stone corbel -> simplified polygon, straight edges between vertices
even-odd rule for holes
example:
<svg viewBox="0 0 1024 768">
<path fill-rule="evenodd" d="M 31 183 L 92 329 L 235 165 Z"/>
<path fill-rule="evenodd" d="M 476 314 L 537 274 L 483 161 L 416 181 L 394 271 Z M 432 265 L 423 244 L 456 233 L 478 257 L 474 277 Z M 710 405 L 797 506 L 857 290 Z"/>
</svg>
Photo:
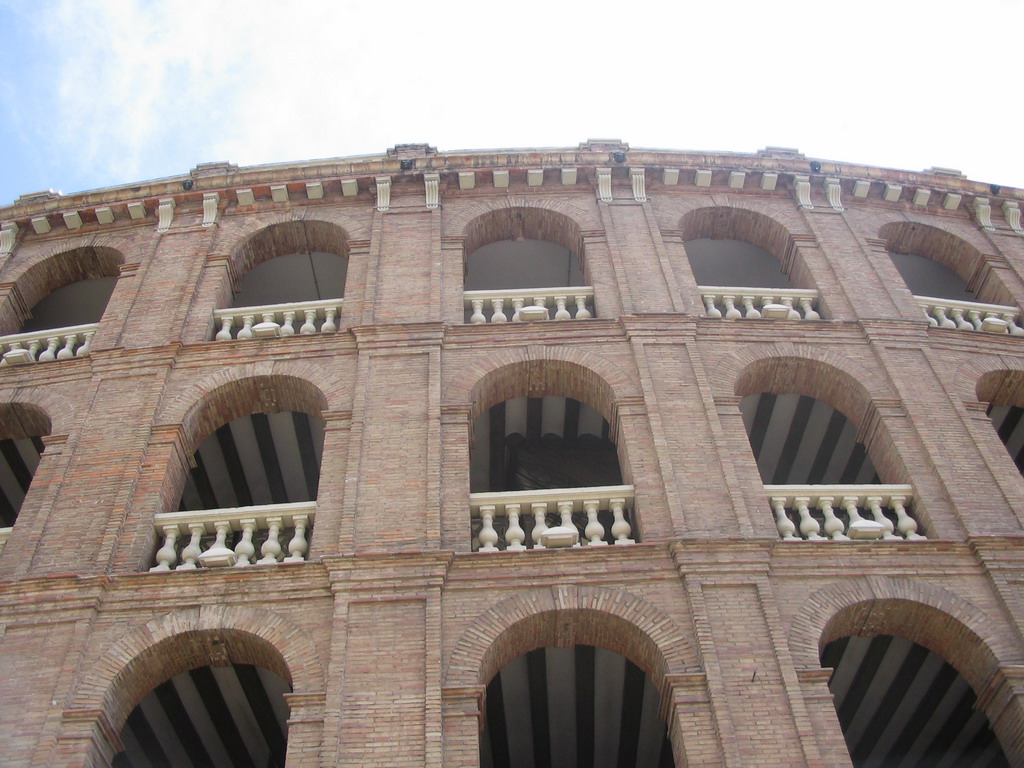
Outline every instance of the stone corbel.
<svg viewBox="0 0 1024 768">
<path fill-rule="evenodd" d="M 425 195 L 426 208 L 430 209 L 434 209 L 438 208 L 440 204 L 439 195 L 439 187 L 440 177 L 439 173 L 424 173 Z"/>
<path fill-rule="evenodd" d="M 19 229 L 16 222 L 8 222 L 0 226 L 0 258 L 4 258 L 10 255 L 13 251 L 16 239 Z"/>
<path fill-rule="evenodd" d="M 810 210 L 814 208 L 810 198 L 810 180 L 809 176 L 803 175 L 794 175 L 794 188 L 796 195 L 797 201 L 801 208 Z"/>
<path fill-rule="evenodd" d="M 638 202 L 646 202 L 647 198 L 645 186 L 645 168 L 630 168 L 629 172 L 634 200 Z"/>
<path fill-rule="evenodd" d="M 175 207 L 175 202 L 174 198 L 163 198 L 158 200 L 158 222 L 157 233 L 166 233 L 170 228 L 174 213 Z"/>
<path fill-rule="evenodd" d="M 390 206 L 391 186 L 391 176 L 382 176 L 375 178 L 377 199 L 377 210 L 382 212 L 388 210 Z"/>
<path fill-rule="evenodd" d="M 219 211 L 219 202 L 220 198 L 219 193 L 215 192 L 204 193 L 203 202 L 203 219 L 202 226 L 207 227 L 214 226 L 217 222 Z"/>
<path fill-rule="evenodd" d="M 844 210 L 841 201 L 841 191 L 840 180 L 837 178 L 826 178 L 824 182 L 826 197 L 830 206 L 835 210 L 840 212 Z"/>
<path fill-rule="evenodd" d="M 596 168 L 598 183 L 598 197 L 603 202 L 612 202 L 611 175 L 611 168 Z"/>
<path fill-rule="evenodd" d="M 1004 217 L 1012 230 L 1018 234 L 1024 235 L 1024 230 L 1021 225 L 1021 213 L 1019 205 L 1016 201 L 1007 201 L 1002 202 L 1002 209 Z"/>
<path fill-rule="evenodd" d="M 973 205 L 976 219 L 980 226 L 986 231 L 994 231 L 995 228 L 991 220 L 991 208 L 989 198 L 975 197 L 973 201 Z"/>
</svg>

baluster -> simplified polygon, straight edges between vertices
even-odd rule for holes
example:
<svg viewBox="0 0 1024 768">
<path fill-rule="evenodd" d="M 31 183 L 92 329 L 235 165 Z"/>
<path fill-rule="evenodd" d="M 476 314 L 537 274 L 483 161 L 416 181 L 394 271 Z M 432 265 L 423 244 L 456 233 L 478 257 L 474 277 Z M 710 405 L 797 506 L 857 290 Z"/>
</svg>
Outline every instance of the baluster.
<svg viewBox="0 0 1024 768">
<path fill-rule="evenodd" d="M 820 319 L 820 315 L 813 307 L 813 302 L 811 297 L 801 297 L 799 300 L 800 305 L 804 312 L 804 320 L 816 320 Z"/>
<path fill-rule="evenodd" d="M 65 345 L 57 354 L 57 360 L 74 358 L 74 348 L 78 340 L 77 334 L 68 334 L 65 338 Z M 33 346 L 38 347 L 38 342 L 33 342 L 30 345 L 30 353 Z M 35 356 L 33 353 L 33 359 Z"/>
<path fill-rule="evenodd" d="M 728 319 L 737 319 L 743 316 L 735 306 L 733 296 L 723 296 L 723 303 L 726 308 L 725 317 Z"/>
<path fill-rule="evenodd" d="M 928 322 L 930 327 L 938 327 L 938 320 L 933 316 L 934 310 L 926 306 L 923 306 L 922 309 L 924 311 L 926 318 Z"/>
<path fill-rule="evenodd" d="M 1011 313 L 1006 313 L 1002 315 L 1002 319 L 1007 323 L 1009 332 L 1012 335 L 1024 335 L 1024 328 L 1018 325 L 1016 321 L 1017 318 Z"/>
<path fill-rule="evenodd" d="M 573 503 L 570 499 L 556 502 L 557 509 L 560 516 L 560 526 L 564 528 L 574 529 L 575 526 L 572 520 Z M 577 536 L 576 543 L 572 544 L 573 548 L 579 548 L 581 545 Z"/>
<path fill-rule="evenodd" d="M 539 307 L 542 308 L 547 309 L 546 304 L 546 297 L 541 296 L 539 297 L 534 297 L 533 302 L 535 307 Z"/>
<path fill-rule="evenodd" d="M 37 359 L 41 362 L 51 361 L 56 359 L 56 352 L 60 342 L 59 337 L 47 337 L 47 349 L 42 352 Z"/>
<path fill-rule="evenodd" d="M 714 301 L 715 297 L 712 295 L 704 295 L 703 299 L 705 306 L 705 313 L 707 317 L 716 319 L 722 317 L 722 312 L 716 308 Z"/>
<path fill-rule="evenodd" d="M 974 329 L 980 331 L 982 327 L 982 319 L 978 310 L 968 310 L 967 317 Z"/>
<path fill-rule="evenodd" d="M 631 533 L 631 527 L 624 515 L 624 509 L 626 501 L 624 498 L 609 499 L 609 506 L 613 514 L 613 523 L 611 529 L 611 533 L 615 538 L 615 545 L 630 545 L 635 543 L 634 539 L 629 538 Z"/>
<path fill-rule="evenodd" d="M 902 496 L 892 496 L 890 499 L 890 505 L 894 511 L 897 517 L 897 529 L 902 536 L 909 540 L 914 540 L 925 539 L 926 537 L 917 533 L 918 525 L 916 521 L 910 517 L 905 508 L 906 497 Z"/>
<path fill-rule="evenodd" d="M 177 562 L 176 542 L 179 534 L 177 526 L 173 525 L 163 526 L 165 537 L 163 545 L 158 550 L 155 556 L 157 564 L 149 569 L 150 572 L 163 571 L 170 571 L 172 566 Z"/>
<path fill-rule="evenodd" d="M 95 331 L 88 331 L 83 334 L 84 340 L 82 346 L 75 352 L 76 356 L 84 357 L 89 355 L 93 338 L 95 334 Z"/>
<path fill-rule="evenodd" d="M 599 501 L 593 500 L 586 500 L 582 503 L 588 519 L 584 532 L 588 542 L 588 546 L 606 546 L 607 542 L 603 540 L 605 535 L 605 529 L 598 519 L 599 507 Z"/>
<path fill-rule="evenodd" d="M 267 335 L 265 331 L 272 329 L 272 335 L 277 336 L 281 336 L 281 326 L 276 320 L 276 312 L 264 312 L 262 315 L 262 321 L 259 325 L 264 332 L 260 334 L 262 338 Z"/>
<path fill-rule="evenodd" d="M 337 308 L 333 307 L 324 308 L 325 320 L 321 327 L 321 333 L 329 333 L 336 332 L 338 328 L 336 320 L 337 312 Z"/>
<path fill-rule="evenodd" d="M 795 309 L 793 305 L 793 297 L 781 297 L 780 302 L 782 305 L 787 307 L 789 311 L 788 320 L 800 320 L 801 318 L 800 314 Z"/>
<path fill-rule="evenodd" d="M 503 298 L 492 299 L 491 306 L 492 304 L 492 310 L 491 323 L 503 323 L 507 322 L 507 318 L 503 311 Z"/>
<path fill-rule="evenodd" d="M 182 563 L 176 567 L 176 570 L 192 570 L 198 568 L 198 560 L 201 554 L 201 538 L 204 532 L 204 526 L 200 523 L 194 523 L 188 525 L 190 532 L 190 540 L 188 545 L 182 549 L 181 556 Z"/>
<path fill-rule="evenodd" d="M 794 505 L 798 512 L 800 519 L 800 523 L 799 528 L 804 538 L 808 540 L 824 540 L 824 537 L 819 535 L 820 525 L 811 515 L 808 507 L 810 500 L 808 497 L 794 498 Z"/>
<path fill-rule="evenodd" d="M 755 308 L 753 302 L 755 297 L 751 296 L 744 296 L 740 298 L 745 310 L 745 317 L 749 319 L 757 319 L 761 318 L 761 313 Z"/>
<path fill-rule="evenodd" d="M 483 299 L 471 299 L 472 313 L 469 322 L 472 324 L 482 324 L 487 322 L 486 318 L 482 311 L 483 303 Z"/>
<path fill-rule="evenodd" d="M 283 521 L 281 517 L 266 518 L 268 529 L 268 537 L 261 547 L 261 558 L 257 564 L 275 564 L 280 560 L 283 550 L 279 539 L 281 530 L 283 526 Z"/>
<path fill-rule="evenodd" d="M 238 559 L 235 564 L 236 567 L 242 567 L 250 565 L 253 557 L 255 556 L 255 547 L 252 542 L 252 538 L 256 528 L 256 519 L 243 519 L 239 521 L 242 530 L 242 537 L 236 545 L 234 551 Z"/>
<path fill-rule="evenodd" d="M 512 322 L 518 322 L 521 320 L 520 315 L 520 310 L 523 308 L 525 301 L 523 298 L 512 298 L 512 303 L 514 311 L 513 315 L 511 319 Z"/>
<path fill-rule="evenodd" d="M 882 539 L 899 539 L 894 534 L 894 524 L 885 516 L 881 506 L 882 497 L 867 497 L 866 502 L 867 507 L 871 512 L 873 517 L 876 522 L 883 526 L 884 531 Z"/>
<path fill-rule="evenodd" d="M 969 321 L 965 319 L 963 311 L 961 308 L 953 307 L 951 309 L 951 313 L 955 322 L 955 328 L 962 330 L 975 330 L 974 326 Z"/>
<path fill-rule="evenodd" d="M 854 496 L 847 496 L 842 499 L 841 504 L 847 513 L 849 520 L 848 530 L 852 533 L 859 528 L 863 528 L 874 524 L 864 519 L 860 514 L 857 505 L 858 497 Z"/>
<path fill-rule="evenodd" d="M 245 340 L 252 339 L 253 337 L 252 327 L 254 322 L 254 315 L 243 315 L 243 328 L 238 331 L 236 335 L 236 339 L 241 339 Z"/>
<path fill-rule="evenodd" d="M 230 316 L 221 317 L 221 327 L 215 336 L 215 340 L 226 341 L 232 339 L 231 330 L 233 323 L 233 318 Z"/>
<path fill-rule="evenodd" d="M 495 509 L 495 505 L 482 505 L 479 509 L 482 526 L 478 536 L 481 545 L 478 551 L 487 552 L 495 552 L 499 551 L 496 545 L 499 539 L 498 533 L 494 530 L 493 523 Z"/>
<path fill-rule="evenodd" d="M 306 309 L 304 312 L 304 323 L 300 326 L 299 333 L 302 335 L 308 335 L 316 333 L 315 321 L 316 317 L 316 309 Z"/>
<path fill-rule="evenodd" d="M 568 320 L 572 318 L 566 307 L 567 301 L 567 296 L 555 296 L 554 299 L 557 308 L 554 317 L 555 320 Z"/>
<path fill-rule="evenodd" d="M 309 521 L 308 515 L 295 515 L 293 519 L 295 530 L 294 536 L 288 546 L 289 556 L 284 559 L 284 562 L 304 562 L 305 558 L 305 554 L 308 550 L 308 542 L 306 538 L 306 532 Z"/>
<path fill-rule="evenodd" d="M 575 318 L 578 320 L 583 319 L 588 319 L 592 317 L 591 312 L 587 309 L 586 304 L 587 297 L 583 295 L 578 295 L 574 297 L 574 299 L 577 309 Z"/>
<path fill-rule="evenodd" d="M 548 528 L 545 517 L 547 509 L 547 504 L 542 502 L 536 502 L 531 504 L 531 509 L 534 519 L 534 526 L 531 535 L 534 549 L 541 549 L 545 548 L 541 540 L 541 536 Z"/>
<path fill-rule="evenodd" d="M 771 497 L 771 504 L 775 514 L 777 530 L 784 540 L 799 540 L 799 537 L 795 536 L 796 526 L 789 518 L 786 512 L 785 507 L 786 497 Z"/>
<path fill-rule="evenodd" d="M 825 519 L 824 530 L 827 536 L 834 540 L 849 540 L 848 536 L 844 535 L 844 523 L 835 515 L 832 504 L 834 500 L 832 497 L 820 497 L 818 501 L 818 508 L 823 512 Z"/>
<path fill-rule="evenodd" d="M 235 552 L 227 546 L 227 537 L 231 530 L 231 522 L 222 520 L 213 522 L 216 533 L 215 541 L 207 550 L 200 555 L 199 560 L 201 564 L 207 567 L 224 566 L 233 566 L 237 559 Z"/>
<path fill-rule="evenodd" d="M 290 336 L 295 334 L 294 323 L 296 312 L 293 310 L 282 311 L 283 318 L 283 322 L 280 329 L 280 334 L 283 336 Z"/>
<path fill-rule="evenodd" d="M 522 543 L 525 541 L 526 535 L 520 524 L 520 517 L 521 505 L 518 503 L 510 503 L 505 505 L 505 512 L 508 519 L 508 526 L 505 537 L 507 542 L 506 551 L 521 551 L 526 550 L 526 546 Z"/>
<path fill-rule="evenodd" d="M 29 343 L 29 347 L 28 352 L 33 361 L 37 360 L 38 354 L 42 343 L 38 340 L 34 340 Z M 78 341 L 76 336 L 76 338 L 73 343 Z"/>
<path fill-rule="evenodd" d="M 946 311 L 944 307 L 937 306 L 933 308 L 933 313 L 938 323 L 938 327 L 950 329 L 956 329 L 957 325 L 954 321 L 949 319 L 946 315 Z"/>
</svg>

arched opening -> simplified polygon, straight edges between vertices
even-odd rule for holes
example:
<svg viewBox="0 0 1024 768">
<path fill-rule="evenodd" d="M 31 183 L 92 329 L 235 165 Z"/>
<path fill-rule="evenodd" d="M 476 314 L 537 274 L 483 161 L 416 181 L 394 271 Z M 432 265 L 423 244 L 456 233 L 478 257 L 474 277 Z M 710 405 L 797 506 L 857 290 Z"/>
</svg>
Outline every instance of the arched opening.
<svg viewBox="0 0 1024 768">
<path fill-rule="evenodd" d="M 27 311 L 5 314 L 9 333 L 18 334 L 3 344 L 4 362 L 10 364 L 59 359 L 85 355 L 115 287 L 123 257 L 113 249 L 101 247 L 84 247 L 58 254 L 31 267 L 16 282 L 18 296 Z"/>
<path fill-rule="evenodd" d="M 41 437 L 50 434 L 51 426 L 49 418 L 38 408 L 20 403 L 7 403 L 0 406 L 0 496 L 0 535 L 14 525 L 39 463 L 44 447 Z"/>
<path fill-rule="evenodd" d="M 546 319 L 584 319 L 594 315 L 593 290 L 587 283 L 582 252 L 582 241 L 578 226 L 568 217 L 545 209 L 523 208 L 508 208 L 490 212 L 471 221 L 465 231 L 466 262 L 464 267 L 465 321 L 471 323 L 541 320 Z"/>
<path fill-rule="evenodd" d="M 1024 475 L 1024 372 L 1016 371 L 997 371 L 984 375 L 978 385 L 978 396 L 981 401 L 988 403 L 986 411 L 999 438 L 1020 472 Z"/>
<path fill-rule="evenodd" d="M 285 768 L 288 708 L 283 696 L 291 690 L 286 681 L 270 670 L 249 664 L 234 664 L 229 666 L 205 666 L 180 673 L 154 688 L 131 712 L 119 736 L 126 749 L 115 758 L 114 768 L 146 768 L 173 765 L 177 768 L 236 768 L 241 765 L 256 768 Z"/>
<path fill-rule="evenodd" d="M 195 447 L 186 476 L 180 478 L 181 492 L 176 512 L 155 515 L 155 530 L 161 542 L 155 556 L 155 571 L 304 560 L 314 519 L 324 436 L 323 409 L 327 406 L 322 393 L 306 381 L 290 376 L 266 376 L 238 380 L 217 388 L 187 414 L 183 426 Z"/>
<path fill-rule="evenodd" d="M 634 543 L 633 492 L 620 463 L 615 431 L 606 414 L 611 412 L 611 394 L 607 384 L 594 373 L 575 364 L 548 361 L 541 364 L 506 367 L 487 376 L 475 387 L 474 418 L 470 454 L 470 478 L 473 548 L 488 551 L 583 544 L 598 546 L 611 543 Z M 567 543 L 546 541 L 562 528 L 572 541 Z"/>
<path fill-rule="evenodd" d="M 324 435 L 324 419 L 302 412 L 290 411 L 268 412 L 260 411 L 235 419 L 220 426 L 201 443 L 193 455 L 190 473 L 181 497 L 179 510 L 198 510 L 287 503 L 316 500 Z"/>
<path fill-rule="evenodd" d="M 659 716 L 660 694 L 649 676 L 628 658 L 605 648 L 582 644 L 565 647 L 543 646 L 511 659 L 493 676 L 486 689 L 486 726 L 481 736 L 481 768 L 538 768 L 545 766 L 600 768 L 670 768 L 675 765 L 665 723 Z"/>
<path fill-rule="evenodd" d="M 858 421 L 863 421 L 871 406 L 848 378 L 832 368 L 831 373 L 808 361 L 784 359 L 754 363 L 743 373 L 737 386 L 744 426 L 781 535 L 784 539 L 923 539 L 917 520 L 911 513 L 913 489 L 903 483 L 889 440 L 875 438 L 884 462 L 873 461 L 871 448 L 861 441 Z M 857 422 L 847 414 L 851 411 L 857 415 Z"/>
<path fill-rule="evenodd" d="M 977 710 L 977 686 L 990 679 L 995 667 L 995 659 L 980 638 L 951 616 L 927 605 L 900 599 L 883 599 L 858 602 L 843 609 L 829 621 L 820 639 L 821 665 L 834 669 L 829 685 L 854 767 L 900 765 L 1008 767 L 1009 763 L 984 712 Z"/>
<path fill-rule="evenodd" d="M 691 211 L 682 219 L 686 253 L 709 317 L 797 319 L 818 319 L 818 294 L 808 286 L 801 289 L 791 276 L 793 264 L 787 257 L 791 252 L 790 235 L 779 223 L 763 215 L 743 209 L 715 207 Z"/>
<path fill-rule="evenodd" d="M 246 240 L 234 255 L 235 270 L 241 275 L 235 287 L 228 307 L 214 313 L 219 326 L 218 339 L 308 334 L 336 330 L 345 290 L 348 266 L 347 235 L 340 227 L 323 221 L 294 221 L 267 227 Z"/>
<path fill-rule="evenodd" d="M 176 635 L 149 648 L 133 660 L 115 682 L 109 700 L 111 723 L 121 727 L 120 736 L 124 749 L 112 762 L 118 768 L 147 768 L 159 766 L 223 768 L 284 768 L 287 739 L 288 707 L 283 695 L 291 691 L 291 680 L 287 667 L 277 650 L 252 634 L 231 630 L 207 630 Z"/>
</svg>

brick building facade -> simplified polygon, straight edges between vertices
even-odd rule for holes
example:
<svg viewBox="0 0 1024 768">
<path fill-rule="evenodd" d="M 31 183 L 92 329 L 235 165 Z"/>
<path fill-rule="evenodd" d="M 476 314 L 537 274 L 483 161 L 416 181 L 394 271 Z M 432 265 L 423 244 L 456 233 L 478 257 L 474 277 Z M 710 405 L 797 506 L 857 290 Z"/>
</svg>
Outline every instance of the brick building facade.
<svg viewBox="0 0 1024 768">
<path fill-rule="evenodd" d="M 917 173 L 817 161 L 774 147 L 752 155 L 638 150 L 616 141 L 588 141 L 577 148 L 440 153 L 425 145 L 399 145 L 385 155 L 247 168 L 208 163 L 181 177 L 73 195 L 31 194 L 0 210 L 0 407 L 6 525 L 0 557 L 0 719 L 6 739 L 2 763 L 9 766 L 222 765 L 377 766 L 673 765 L 680 766 L 1024 765 L 1024 480 L 1015 465 L 1024 395 L 1024 240 L 1019 207 L 1024 192 L 973 182 L 946 168 Z M 99 301 L 95 316 L 50 321 L 43 300 L 74 284 Z M 300 297 L 275 293 L 308 272 L 315 286 Z M 79 299 L 55 300 L 55 319 Z"/>
</svg>

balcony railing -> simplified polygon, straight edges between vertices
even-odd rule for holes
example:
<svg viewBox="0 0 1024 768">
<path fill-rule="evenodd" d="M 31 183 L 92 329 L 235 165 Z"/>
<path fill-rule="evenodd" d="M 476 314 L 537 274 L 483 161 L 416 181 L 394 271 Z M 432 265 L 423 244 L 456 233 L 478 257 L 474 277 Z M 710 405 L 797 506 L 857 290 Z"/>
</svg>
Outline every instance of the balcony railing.
<svg viewBox="0 0 1024 768">
<path fill-rule="evenodd" d="M 919 305 L 923 310 L 931 326 L 936 327 L 973 331 L 977 330 L 996 333 L 1008 333 L 1012 335 L 1024 335 L 1024 329 L 1017 324 L 1021 313 L 1016 307 L 922 296 L 914 296 Z"/>
<path fill-rule="evenodd" d="M 94 335 L 99 323 L 91 323 L 81 325 L 22 333 L 0 337 L 1 365 L 12 365 L 68 359 L 87 356 Z"/>
<path fill-rule="evenodd" d="M 821 319 L 815 308 L 818 301 L 818 294 L 817 290 L 744 287 L 698 286 L 705 308 L 705 315 L 710 318 L 745 319 L 770 318 L 768 319 L 813 320 Z"/>
<path fill-rule="evenodd" d="M 783 540 L 851 540 L 877 539 L 900 540 L 917 540 L 927 538 L 918 533 L 918 524 L 907 511 L 913 500 L 913 491 L 911 485 L 766 485 L 765 490 L 775 514 L 777 528 Z"/>
<path fill-rule="evenodd" d="M 0 554 L 2 554 L 12 530 L 12 527 L 7 527 L 3 528 L 0 528 Z"/>
<path fill-rule="evenodd" d="M 528 491 L 474 493 L 470 495 L 471 523 L 474 551 L 487 552 L 586 546 L 626 545 L 636 543 L 630 537 L 633 529 L 629 521 L 634 500 L 634 488 L 630 485 L 551 489 Z"/>
<path fill-rule="evenodd" d="M 585 319 L 593 317 L 593 288 L 589 286 L 569 287 L 465 291 L 464 296 L 464 308 L 471 313 L 468 321 L 472 324 L 537 321 L 552 319 L 556 320 Z"/>
<path fill-rule="evenodd" d="M 214 310 L 215 323 L 219 327 L 214 339 L 221 340 L 260 338 L 334 332 L 338 330 L 337 320 L 343 304 L 343 299 L 333 299 L 270 305 L 230 308 Z M 300 323 L 299 328 L 295 327 L 296 322 Z"/>
<path fill-rule="evenodd" d="M 316 502 L 293 503 L 157 514 L 154 523 L 158 536 L 163 536 L 163 543 L 154 556 L 156 564 L 149 571 L 189 570 L 203 568 L 303 562 L 309 546 L 308 539 L 315 516 Z"/>
</svg>

